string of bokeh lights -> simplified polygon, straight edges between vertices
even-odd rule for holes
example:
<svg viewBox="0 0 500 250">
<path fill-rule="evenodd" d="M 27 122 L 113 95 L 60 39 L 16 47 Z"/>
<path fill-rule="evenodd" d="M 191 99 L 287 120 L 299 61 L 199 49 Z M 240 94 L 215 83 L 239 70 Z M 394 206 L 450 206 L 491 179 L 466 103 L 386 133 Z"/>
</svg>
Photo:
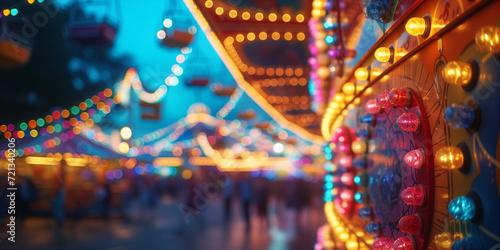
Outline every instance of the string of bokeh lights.
<svg viewBox="0 0 500 250">
<path fill-rule="evenodd" d="M 1 13 L 0 14 L 0 19 L 4 17 L 6 18 L 10 16 L 16 16 L 19 14 L 19 10 L 20 6 L 19 5 L 23 3 L 20 3 L 15 5 L 10 8 L 3 9 Z M 36 2 L 34 1 L 36 0 L 27 0 L 26 2 L 30 5 L 31 5 Z M 38 0 L 37 2 L 41 4 L 45 2 L 45 0 Z"/>
</svg>

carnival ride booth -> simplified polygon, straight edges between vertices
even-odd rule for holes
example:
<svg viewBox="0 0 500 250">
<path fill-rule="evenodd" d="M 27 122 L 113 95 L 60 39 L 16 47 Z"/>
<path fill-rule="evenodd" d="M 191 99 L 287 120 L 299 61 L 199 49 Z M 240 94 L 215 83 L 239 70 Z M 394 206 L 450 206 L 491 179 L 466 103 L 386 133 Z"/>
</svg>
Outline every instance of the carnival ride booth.
<svg viewBox="0 0 500 250">
<path fill-rule="evenodd" d="M 31 55 L 33 47 L 33 41 L 23 36 L 21 32 L 23 23 L 15 17 L 9 17 L 0 19 L 0 68 L 7 69 L 13 68 L 19 66 L 25 65 L 28 61 Z"/>
<path fill-rule="evenodd" d="M 176 48 L 182 48 L 188 46 L 192 41 L 196 32 L 196 27 L 195 29 L 194 23 L 191 17 L 184 15 L 177 5 L 177 1 L 173 0 L 170 0 L 165 13 L 165 18 L 163 21 L 163 28 L 157 34 L 159 39 L 161 40 L 161 44 L 167 47 Z"/>
<path fill-rule="evenodd" d="M 68 33 L 70 38 L 77 43 L 87 46 L 95 46 L 102 45 L 107 46 L 112 45 L 117 34 L 120 18 L 119 0 L 114 3 L 110 0 L 77 0 L 75 6 L 71 9 L 68 27 Z M 113 17 L 112 15 L 114 9 L 115 14 Z"/>
</svg>

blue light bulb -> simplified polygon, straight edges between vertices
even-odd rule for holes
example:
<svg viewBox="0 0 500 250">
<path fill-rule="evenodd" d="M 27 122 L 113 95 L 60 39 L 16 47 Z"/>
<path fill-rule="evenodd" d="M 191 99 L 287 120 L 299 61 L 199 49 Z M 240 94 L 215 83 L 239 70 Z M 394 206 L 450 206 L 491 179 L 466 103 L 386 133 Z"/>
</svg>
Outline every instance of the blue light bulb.
<svg viewBox="0 0 500 250">
<path fill-rule="evenodd" d="M 324 186 L 324 187 L 325 190 L 329 190 L 333 188 L 334 186 L 335 185 L 331 182 L 326 182 Z"/>
<path fill-rule="evenodd" d="M 373 122 L 373 115 L 369 113 L 367 113 L 360 116 L 360 121 L 361 123 L 370 124 Z"/>
<path fill-rule="evenodd" d="M 474 110 L 475 109 L 470 106 L 463 103 L 459 103 L 461 104 L 452 104 L 445 109 L 444 112 L 444 117 L 447 123 L 451 126 L 457 128 L 467 128 L 471 127 L 474 121 L 475 115 Z"/>
<path fill-rule="evenodd" d="M 324 178 L 325 182 L 332 182 L 333 178 L 333 176 L 329 174 L 326 174 Z"/>
<path fill-rule="evenodd" d="M 474 237 L 467 237 L 461 240 L 460 239 L 456 240 L 452 246 L 452 250 L 478 250 L 483 249 L 481 242 Z"/>
<path fill-rule="evenodd" d="M 382 0 L 372 0 L 366 7 L 365 17 L 382 22 L 385 17 L 386 12 L 386 8 L 387 8 Z"/>
<path fill-rule="evenodd" d="M 366 203 L 368 196 L 368 194 L 364 191 L 358 191 L 354 196 L 355 201 L 360 204 Z"/>
<path fill-rule="evenodd" d="M 336 35 L 329 35 L 325 37 L 325 42 L 330 45 L 336 43 L 338 39 Z"/>
<path fill-rule="evenodd" d="M 380 226 L 378 222 L 369 222 L 366 226 L 365 230 L 370 234 L 375 236 L 379 235 L 380 231 Z"/>
<path fill-rule="evenodd" d="M 368 219 L 371 218 L 371 208 L 367 206 L 368 207 L 363 207 L 359 209 L 358 213 L 360 217 L 364 219 Z"/>
<path fill-rule="evenodd" d="M 473 199 L 465 196 L 459 196 L 451 201 L 448 207 L 448 210 L 451 215 L 457 219 L 462 220 L 468 220 L 472 219 L 475 215 L 476 213 L 476 206 Z"/>
<path fill-rule="evenodd" d="M 356 185 L 361 186 L 367 186 L 368 182 L 367 184 L 368 177 L 367 179 L 367 174 L 363 173 L 362 174 L 358 174 L 354 177 L 354 181 Z"/>
</svg>

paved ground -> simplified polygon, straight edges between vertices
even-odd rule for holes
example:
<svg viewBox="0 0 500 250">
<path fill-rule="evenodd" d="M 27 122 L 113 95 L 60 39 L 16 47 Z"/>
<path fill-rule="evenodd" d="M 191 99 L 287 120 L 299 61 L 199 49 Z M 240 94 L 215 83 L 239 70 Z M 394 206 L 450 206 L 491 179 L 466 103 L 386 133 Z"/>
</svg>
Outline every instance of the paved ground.
<svg viewBox="0 0 500 250">
<path fill-rule="evenodd" d="M 8 243 L 2 237 L 0 244 L 0 249 L 91 249 L 96 250 L 101 249 L 118 250 L 139 249 L 220 250 L 259 250 L 263 249 L 276 250 L 295 249 L 299 250 L 312 249 L 316 240 L 316 229 L 325 222 L 321 204 L 305 210 L 299 215 L 295 212 L 270 201 L 270 229 L 256 216 L 254 210 L 251 219 L 252 228 L 247 232 L 240 212 L 241 208 L 236 201 L 233 205 L 233 218 L 229 224 L 224 223 L 222 211 L 222 202 L 218 199 L 212 199 L 200 216 L 190 218 L 189 224 L 183 219 L 178 206 L 178 202 L 164 200 L 158 207 L 155 213 L 142 213 L 138 207 L 134 207 L 130 213 L 130 219 L 111 218 L 107 220 L 96 218 L 86 218 L 76 222 L 70 219 L 65 221 L 62 240 L 54 240 L 55 222 L 50 218 L 33 217 L 26 220 L 23 228 L 18 230 L 15 244 Z"/>
</svg>

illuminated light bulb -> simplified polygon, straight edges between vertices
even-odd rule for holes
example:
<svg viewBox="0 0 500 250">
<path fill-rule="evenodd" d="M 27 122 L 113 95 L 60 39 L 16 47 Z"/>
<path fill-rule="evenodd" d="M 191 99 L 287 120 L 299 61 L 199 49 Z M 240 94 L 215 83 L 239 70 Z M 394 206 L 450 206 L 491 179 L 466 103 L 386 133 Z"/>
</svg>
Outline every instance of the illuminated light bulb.
<svg viewBox="0 0 500 250">
<path fill-rule="evenodd" d="M 361 67 L 357 69 L 356 70 L 354 74 L 355 78 L 360 81 L 366 81 L 369 77 L 369 72 L 367 68 L 365 67 Z"/>
<path fill-rule="evenodd" d="M 370 125 L 373 124 L 374 120 L 374 118 L 372 114 L 368 113 L 361 115 L 360 118 L 360 123 L 366 124 Z"/>
<path fill-rule="evenodd" d="M 365 110 L 370 113 L 373 114 L 379 113 L 381 109 L 381 108 L 375 99 L 371 99 L 367 101 L 365 105 Z"/>
<path fill-rule="evenodd" d="M 420 116 L 414 113 L 405 113 L 398 118 L 397 123 L 399 127 L 403 130 L 407 132 L 418 132 L 420 127 Z"/>
<path fill-rule="evenodd" d="M 405 26 L 407 33 L 413 36 L 421 36 L 425 38 L 429 35 L 430 29 L 430 19 L 427 17 L 422 18 L 420 17 L 414 17 L 410 19 L 409 19 Z"/>
<path fill-rule="evenodd" d="M 358 212 L 359 216 L 364 219 L 370 219 L 371 217 L 371 208 L 367 206 L 360 208 Z"/>
<path fill-rule="evenodd" d="M 442 166 L 441 167 L 441 168 L 450 170 L 459 169 L 464 165 L 464 155 L 461 149 L 456 147 L 451 146 L 447 146 L 438 150 L 435 157 L 436 165 Z"/>
<path fill-rule="evenodd" d="M 120 133 L 121 137 L 125 140 L 129 140 L 131 138 L 132 134 L 132 132 L 130 128 L 128 127 L 123 127 L 120 131 Z"/>
<path fill-rule="evenodd" d="M 352 167 L 352 157 L 351 157 L 347 155 L 343 156 L 339 159 L 339 161 L 340 165 L 346 168 Z"/>
<path fill-rule="evenodd" d="M 342 92 L 346 95 L 353 95 L 355 92 L 355 88 L 354 83 L 350 82 L 345 83 L 342 87 Z"/>
<path fill-rule="evenodd" d="M 425 154 L 423 149 L 422 148 L 418 148 L 420 149 L 413 150 L 407 153 L 404 157 L 404 159 L 405 163 L 411 167 L 418 169 L 420 169 L 422 166 L 424 162 L 425 158 Z"/>
<path fill-rule="evenodd" d="M 365 228 L 366 232 L 370 234 L 371 235 L 378 236 L 380 233 L 380 226 L 378 222 L 368 222 Z"/>
<path fill-rule="evenodd" d="M 473 199 L 469 197 L 465 196 L 459 196 L 452 200 L 448 206 L 448 212 L 455 218 L 459 220 L 463 220 L 464 221 L 472 219 L 476 214 L 476 205 Z"/>
<path fill-rule="evenodd" d="M 374 250 L 381 250 L 388 245 L 391 245 L 392 243 L 389 238 L 385 237 L 380 237 L 376 239 L 375 240 L 372 245 Z"/>
<path fill-rule="evenodd" d="M 403 232 L 414 235 L 419 234 L 422 230 L 422 222 L 420 216 L 417 214 L 413 215 L 411 215 L 403 216 L 399 221 L 398 225 L 400 230 Z"/>
<path fill-rule="evenodd" d="M 392 108 L 392 103 L 390 102 L 389 95 L 389 91 L 385 91 L 378 95 L 376 100 L 380 107 L 385 108 Z"/>
<path fill-rule="evenodd" d="M 343 201 L 351 201 L 353 198 L 353 191 L 352 191 L 348 189 L 345 189 L 341 192 L 340 197 Z"/>
<path fill-rule="evenodd" d="M 483 243 L 474 237 L 470 236 L 463 239 L 459 239 L 454 242 L 452 246 L 452 250 L 471 249 L 484 249 L 482 244 Z"/>
<path fill-rule="evenodd" d="M 389 95 L 389 99 L 392 105 L 396 106 L 397 107 L 408 107 L 411 103 L 411 96 L 410 92 L 406 89 L 402 88 L 395 88 L 390 91 Z"/>
<path fill-rule="evenodd" d="M 413 240 L 410 236 L 404 236 L 395 240 L 393 246 L 395 250 L 412 250 L 416 249 L 416 246 Z"/>
<path fill-rule="evenodd" d="M 362 174 L 357 174 L 353 179 L 354 183 L 359 186 L 367 186 L 368 184 L 368 177 L 366 173 L 360 173 Z"/>
<path fill-rule="evenodd" d="M 434 240 L 439 250 L 440 249 L 451 249 L 451 247 L 453 243 L 450 232 L 443 232 L 443 233 L 436 235 L 435 236 Z"/>
<path fill-rule="evenodd" d="M 486 26 L 484 27 L 483 27 L 478 31 L 476 35 L 475 40 L 477 46 L 480 51 L 486 51 L 492 53 L 496 58 L 500 58 L 500 27 L 494 26 Z"/>
<path fill-rule="evenodd" d="M 120 143 L 118 148 L 120 152 L 124 154 L 129 152 L 129 144 L 125 142 L 121 142 L 123 143 Z"/>
<path fill-rule="evenodd" d="M 475 112 L 474 108 L 470 106 L 463 103 L 458 104 L 452 104 L 444 110 L 444 117 L 447 124 L 451 126 L 457 128 L 471 128 L 475 120 Z"/>
<path fill-rule="evenodd" d="M 474 59 L 468 62 L 454 61 L 448 62 L 445 66 L 441 71 L 441 74 L 445 82 L 449 84 L 461 85 L 465 90 L 469 91 L 475 86 L 477 82 L 479 69 L 477 64 Z"/>
<path fill-rule="evenodd" d="M 354 153 L 361 154 L 366 152 L 367 148 L 366 143 L 363 141 L 356 141 L 352 143 L 351 148 Z"/>
<path fill-rule="evenodd" d="M 364 191 L 359 191 L 354 195 L 354 199 L 357 203 L 361 204 L 365 204 L 367 202 L 368 198 L 368 194 Z"/>
<path fill-rule="evenodd" d="M 349 186 L 353 185 L 354 184 L 353 175 L 352 173 L 346 172 L 348 173 L 343 173 L 341 177 L 341 182 Z"/>
<path fill-rule="evenodd" d="M 393 55 L 393 49 L 384 47 L 380 47 L 375 51 L 374 55 L 377 60 L 381 62 L 388 62 L 392 63 Z"/>
<path fill-rule="evenodd" d="M 410 187 L 407 188 L 401 192 L 400 196 L 403 202 L 410 206 L 422 206 L 425 200 L 425 191 L 423 187 L 424 186 L 418 185 L 420 186 Z"/>
</svg>

